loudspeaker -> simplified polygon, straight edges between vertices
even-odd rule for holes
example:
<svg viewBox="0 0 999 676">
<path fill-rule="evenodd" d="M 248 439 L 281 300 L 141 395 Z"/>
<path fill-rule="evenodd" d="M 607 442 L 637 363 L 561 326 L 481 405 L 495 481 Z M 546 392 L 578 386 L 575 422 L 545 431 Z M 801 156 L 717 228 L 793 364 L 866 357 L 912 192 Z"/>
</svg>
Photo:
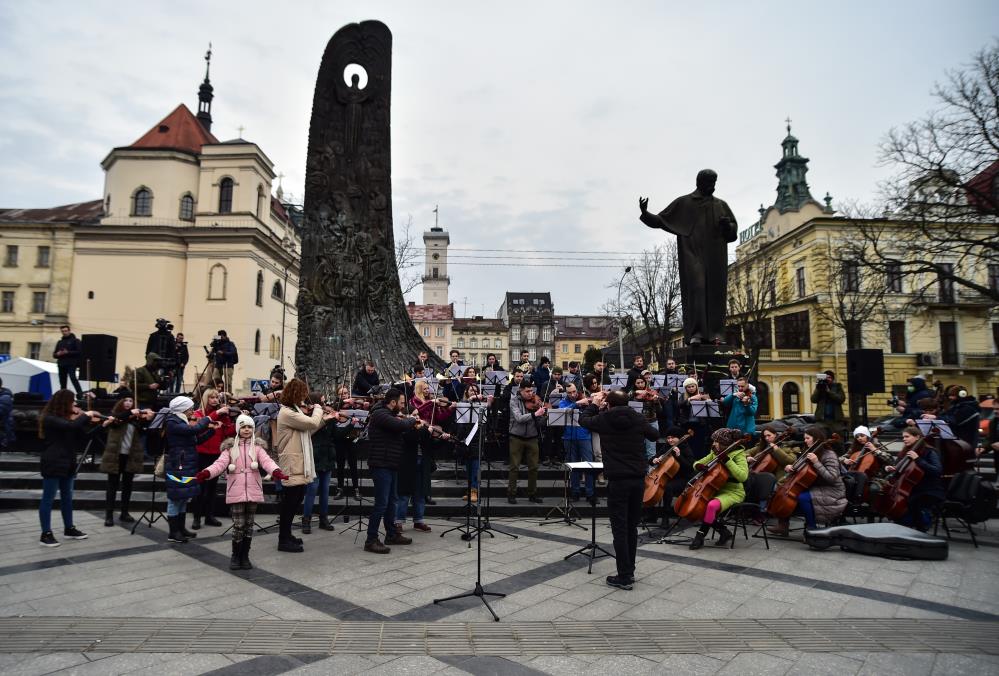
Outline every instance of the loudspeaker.
<svg viewBox="0 0 999 676">
<path fill-rule="evenodd" d="M 885 390 L 883 349 L 848 349 L 846 353 L 848 382 L 848 389 L 853 394 L 863 394 L 867 395 L 884 392 Z"/>
<path fill-rule="evenodd" d="M 102 334 L 87 334 L 81 336 L 82 346 L 82 358 L 80 366 L 80 378 L 88 378 L 93 381 L 113 381 L 115 373 L 117 346 L 117 336 Z"/>
</svg>

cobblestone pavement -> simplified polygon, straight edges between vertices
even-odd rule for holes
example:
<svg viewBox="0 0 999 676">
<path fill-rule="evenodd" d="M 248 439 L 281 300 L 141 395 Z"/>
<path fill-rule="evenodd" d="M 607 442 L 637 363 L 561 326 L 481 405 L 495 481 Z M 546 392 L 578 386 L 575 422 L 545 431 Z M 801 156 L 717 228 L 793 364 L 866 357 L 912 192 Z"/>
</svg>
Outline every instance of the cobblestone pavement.
<svg viewBox="0 0 999 676">
<path fill-rule="evenodd" d="M 590 673 L 783 674 L 999 674 L 999 522 L 989 523 L 977 550 L 956 536 L 946 562 L 896 561 L 835 551 L 815 552 L 794 541 L 738 540 L 735 550 L 647 544 L 641 546 L 634 590 L 614 590 L 603 583 L 614 562 L 598 558 L 590 576 L 583 557 L 562 558 L 588 542 L 588 533 L 562 524 L 539 527 L 536 521 L 498 521 L 493 524 L 519 537 L 483 538 L 482 581 L 487 590 L 509 594 L 492 605 L 503 620 L 497 625 L 476 598 L 433 605 L 433 599 L 472 590 L 476 571 L 475 551 L 453 533 L 442 539 L 439 532 L 454 524 L 431 520 L 433 534 L 407 532 L 416 541 L 385 556 L 366 554 L 341 522 L 333 533 L 316 530 L 305 537 L 305 554 L 279 554 L 275 534 L 257 534 L 252 551 L 255 571 L 228 571 L 229 544 L 218 528 L 206 528 L 188 545 L 167 545 L 162 522 L 131 535 L 121 527 L 104 528 L 102 516 L 77 511 L 76 522 L 91 537 L 52 549 L 39 547 L 36 511 L 0 512 L 0 674 L 94 673 L 220 674 L 393 673 L 489 674 Z M 610 550 L 610 533 L 605 521 L 597 520 L 597 540 Z"/>
</svg>

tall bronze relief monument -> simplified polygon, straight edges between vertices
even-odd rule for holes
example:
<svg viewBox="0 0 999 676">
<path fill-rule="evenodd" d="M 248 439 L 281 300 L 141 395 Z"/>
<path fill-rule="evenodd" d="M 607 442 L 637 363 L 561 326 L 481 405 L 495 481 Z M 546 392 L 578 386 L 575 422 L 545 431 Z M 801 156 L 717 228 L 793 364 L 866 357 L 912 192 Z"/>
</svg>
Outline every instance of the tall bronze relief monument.
<svg viewBox="0 0 999 676">
<path fill-rule="evenodd" d="M 296 369 L 315 390 L 332 391 L 337 384 L 350 381 L 363 360 L 373 359 L 383 382 L 398 379 L 413 363 L 419 351 L 426 350 L 437 369 L 445 365 L 427 346 L 410 321 L 403 298 L 395 258 L 391 190 L 390 116 L 392 32 L 378 20 L 343 26 L 329 41 L 321 62 L 314 95 L 306 170 Z"/>
</svg>

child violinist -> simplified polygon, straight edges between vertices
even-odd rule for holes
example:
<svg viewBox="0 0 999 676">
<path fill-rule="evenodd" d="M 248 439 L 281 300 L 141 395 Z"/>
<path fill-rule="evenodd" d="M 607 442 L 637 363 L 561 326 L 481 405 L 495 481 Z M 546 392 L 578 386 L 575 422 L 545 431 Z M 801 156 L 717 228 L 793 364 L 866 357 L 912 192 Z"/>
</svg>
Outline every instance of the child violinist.
<svg viewBox="0 0 999 676">
<path fill-rule="evenodd" d="M 750 474 L 744 450 L 740 445 L 729 451 L 725 466 L 729 473 L 729 480 L 708 503 L 702 522 L 689 547 L 693 550 L 702 548 L 709 528 L 714 527 L 719 536 L 717 546 L 723 546 L 734 536 L 723 524 L 715 525 L 719 517 L 733 506 L 743 501 L 746 495 L 744 484 Z M 698 471 L 704 469 L 720 453 L 734 444 L 738 443 L 744 434 L 739 430 L 732 428 L 721 428 L 711 434 L 712 448 L 710 453 L 693 464 L 693 470 Z"/>
<path fill-rule="evenodd" d="M 885 468 L 890 477 L 906 457 L 915 462 L 925 475 L 909 494 L 906 513 L 898 522 L 922 531 L 927 530 L 931 522 L 930 507 L 945 499 L 946 492 L 942 478 L 943 468 L 939 455 L 935 449 L 927 444 L 919 426 L 908 426 L 902 432 L 903 447 L 894 462 Z"/>
</svg>

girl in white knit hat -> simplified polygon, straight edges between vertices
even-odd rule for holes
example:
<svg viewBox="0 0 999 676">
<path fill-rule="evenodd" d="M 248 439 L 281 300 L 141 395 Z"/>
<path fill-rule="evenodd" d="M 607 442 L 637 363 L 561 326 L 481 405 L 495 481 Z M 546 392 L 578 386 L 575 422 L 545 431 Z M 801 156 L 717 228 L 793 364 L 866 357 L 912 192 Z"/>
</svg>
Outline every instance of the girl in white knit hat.
<svg viewBox="0 0 999 676">
<path fill-rule="evenodd" d="M 288 478 L 266 452 L 266 442 L 255 437 L 254 421 L 249 415 L 239 415 L 236 422 L 237 434 L 236 439 L 228 439 L 222 443 L 220 456 L 212 465 L 198 472 L 195 478 L 199 483 L 218 476 L 225 470 L 227 479 L 226 502 L 229 506 L 233 523 L 232 556 L 229 569 L 253 569 L 248 557 L 251 544 L 255 512 L 258 504 L 263 502 L 264 498 L 260 468 L 262 467 L 269 476 L 279 480 Z"/>
</svg>

